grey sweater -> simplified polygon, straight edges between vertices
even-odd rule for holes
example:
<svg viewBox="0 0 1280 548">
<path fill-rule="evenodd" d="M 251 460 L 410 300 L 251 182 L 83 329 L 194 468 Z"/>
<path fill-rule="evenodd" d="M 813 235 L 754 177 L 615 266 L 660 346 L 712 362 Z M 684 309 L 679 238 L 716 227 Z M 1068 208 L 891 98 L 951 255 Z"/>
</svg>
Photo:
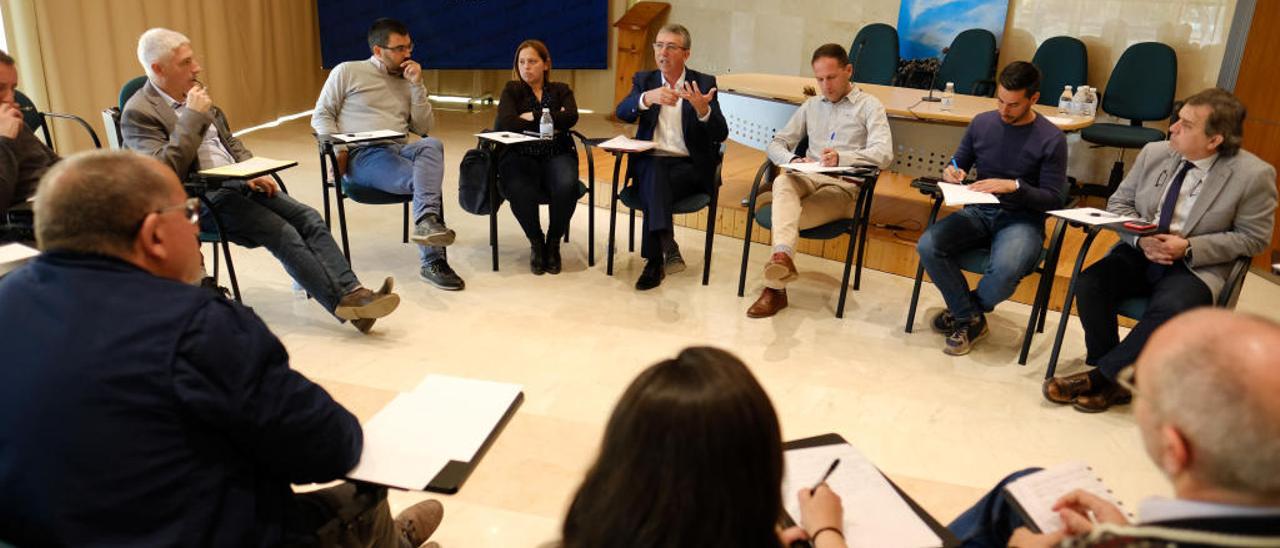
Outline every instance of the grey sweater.
<svg viewBox="0 0 1280 548">
<path fill-rule="evenodd" d="M 378 130 L 389 130 L 426 135 L 433 125 L 433 115 L 426 88 L 421 82 L 412 83 L 402 77 L 388 74 L 377 59 L 372 57 L 366 60 L 343 62 L 332 70 L 317 101 L 311 122 L 312 127 L 317 133 L 360 132 Z"/>
</svg>

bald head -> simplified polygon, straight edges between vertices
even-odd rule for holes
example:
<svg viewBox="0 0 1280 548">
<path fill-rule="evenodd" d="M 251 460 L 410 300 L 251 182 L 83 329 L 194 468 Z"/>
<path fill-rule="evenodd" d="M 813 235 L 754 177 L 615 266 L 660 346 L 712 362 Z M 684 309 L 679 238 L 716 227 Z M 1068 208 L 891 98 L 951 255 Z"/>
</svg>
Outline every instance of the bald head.
<svg viewBox="0 0 1280 548">
<path fill-rule="evenodd" d="M 1266 500 L 1280 500 L 1280 422 L 1280 358 L 1280 324 L 1252 316 L 1205 308 L 1178 315 L 1155 332 L 1137 361 L 1138 389 L 1152 420 L 1140 420 L 1145 430 L 1172 427 L 1188 444 L 1187 472 L 1206 485 Z M 1153 438 L 1147 438 L 1150 451 Z M 1143 436 L 1157 435 L 1146 431 Z"/>
</svg>

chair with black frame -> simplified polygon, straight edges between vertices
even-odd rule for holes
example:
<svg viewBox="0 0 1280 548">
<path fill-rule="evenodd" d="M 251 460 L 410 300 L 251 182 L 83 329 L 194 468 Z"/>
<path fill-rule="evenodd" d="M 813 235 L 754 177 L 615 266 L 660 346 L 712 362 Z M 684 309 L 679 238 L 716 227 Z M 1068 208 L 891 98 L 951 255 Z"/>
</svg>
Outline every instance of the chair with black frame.
<svg viewBox="0 0 1280 548">
<path fill-rule="evenodd" d="M 234 298 L 239 302 L 243 303 L 230 250 L 230 245 L 217 212 L 212 203 L 204 194 L 212 183 L 197 179 L 183 181 L 184 188 L 190 196 L 197 197 L 210 213 L 210 217 L 213 221 L 215 230 L 211 231 L 200 229 L 199 242 L 208 243 L 213 247 L 213 266 L 212 277 L 215 284 L 219 278 L 220 264 L 217 248 L 220 242 L 227 267 L 227 272 Z M 124 148 L 120 125 L 121 112 L 127 102 L 147 81 L 146 76 L 139 76 L 127 82 L 122 88 L 118 98 L 118 105 L 102 110 L 108 133 L 108 140 L 112 148 L 119 149 Z M 282 192 L 288 193 L 287 187 L 277 173 L 270 173 Z"/>
<path fill-rule="evenodd" d="M 1048 311 L 1048 306 L 1067 223 L 1059 219 L 1048 239 L 1047 246 L 1041 250 L 1041 256 L 1035 271 L 1040 277 L 1022 343 L 1018 361 L 1019 365 L 1026 365 L 1032 339 L 1035 333 L 1042 333 Z M 987 270 L 990 259 L 990 247 L 984 247 L 966 251 L 956 259 L 963 271 L 981 274 Z M 929 178 L 919 178 L 910 184 L 923 194 L 931 196 L 932 204 L 928 225 L 933 225 L 937 220 L 938 214 L 943 203 L 943 196 L 937 184 L 937 179 Z M 916 271 L 905 330 L 908 334 L 912 332 L 924 275 L 924 266 L 921 262 Z"/>
<path fill-rule="evenodd" d="M 829 240 L 848 235 L 849 241 L 845 256 L 840 292 L 835 314 L 837 318 L 842 318 L 848 291 L 850 274 L 856 261 L 853 290 L 859 289 L 866 244 L 867 232 L 874 193 L 880 170 L 874 166 L 850 166 L 850 171 L 858 182 L 859 190 L 853 217 L 837 220 L 815 227 L 799 231 L 800 237 L 808 239 Z M 767 229 L 772 228 L 772 204 L 766 204 L 757 210 L 756 204 L 761 193 L 761 182 L 771 182 L 778 174 L 780 168 L 767 158 L 757 171 L 747 203 L 747 218 L 737 295 L 743 298 L 752 237 L 753 224 L 757 223 Z M 795 152 L 796 156 L 804 156 L 807 145 L 807 137 L 797 145 Z"/>
<path fill-rule="evenodd" d="M 851 44 L 848 54 L 854 65 L 854 71 L 850 78 L 853 82 L 892 86 L 896 78 L 899 59 L 899 38 L 895 27 L 882 23 L 872 23 L 861 28 Z"/>
<path fill-rule="evenodd" d="M 628 163 L 627 172 L 620 190 L 618 176 L 624 154 L 615 152 L 614 178 L 610 206 L 610 224 L 607 251 L 606 274 L 612 277 L 615 251 L 615 242 L 617 205 L 619 201 L 629 208 L 629 230 L 628 251 L 635 252 L 635 211 L 644 207 L 640 202 L 639 191 Z M 704 250 L 704 269 L 701 283 L 705 286 L 709 284 L 710 264 L 714 240 L 719 190 L 722 184 L 721 172 L 726 145 L 720 142 L 718 150 L 719 157 L 716 165 L 713 186 L 715 193 L 695 193 L 675 201 L 672 206 L 672 214 L 683 214 L 696 213 L 704 208 L 708 209 Z"/>
<path fill-rule="evenodd" d="M 944 90 L 946 82 L 953 82 L 957 93 L 981 96 L 992 96 L 995 92 L 994 80 L 997 57 L 997 42 L 994 35 L 989 31 L 977 28 L 965 30 L 956 36 L 949 47 L 944 50 L 945 56 L 937 71 L 933 86 L 937 90 Z"/>
<path fill-rule="evenodd" d="M 1037 49 L 1031 61 L 1041 72 L 1041 94 L 1038 103 L 1044 105 L 1057 106 L 1060 96 L 1060 91 L 1066 86 L 1077 86 L 1086 82 L 1088 73 L 1087 48 L 1083 42 L 1076 38 L 1068 36 L 1055 36 L 1044 41 Z"/>
<path fill-rule="evenodd" d="M 89 134 L 95 148 L 101 148 L 101 142 L 95 130 L 81 117 L 71 114 L 40 111 L 28 97 L 20 91 L 15 91 L 15 100 L 23 111 L 24 122 L 31 131 L 40 132 L 43 137 L 45 144 L 51 148 L 55 148 L 49 126 L 50 121 L 56 119 L 69 120 L 75 122 Z"/>
<path fill-rule="evenodd" d="M 498 161 L 504 145 L 479 137 L 477 147 L 488 151 L 490 160 L 487 181 L 489 196 L 489 203 L 493 204 L 488 214 L 489 218 L 490 240 L 492 255 L 492 270 L 496 272 L 499 268 L 498 256 L 499 252 L 497 215 L 500 208 L 500 202 L 506 198 L 501 196 L 498 169 Z M 608 139 L 596 138 L 589 138 L 572 129 L 569 133 L 581 143 L 588 164 L 588 178 L 586 183 L 578 181 L 578 198 L 588 195 L 588 267 L 594 266 L 594 249 L 595 208 L 594 204 L 595 186 L 595 169 L 592 148 Z M 569 231 L 566 229 L 563 240 L 566 244 L 570 241 Z M 549 204 L 549 197 L 539 200 L 540 205 Z M 491 129 L 486 129 L 481 133 L 489 133 Z"/>
<path fill-rule="evenodd" d="M 1115 117 L 1129 119 L 1129 124 L 1095 123 L 1081 131 L 1081 138 L 1097 147 L 1118 147 L 1119 154 L 1112 168 L 1106 185 L 1080 185 L 1073 190 L 1078 195 L 1108 198 L 1124 178 L 1124 152 L 1128 149 L 1140 149 L 1148 143 L 1166 139 L 1166 133 L 1158 129 L 1145 127 L 1142 122 L 1164 120 L 1171 114 L 1177 80 L 1177 56 L 1170 46 L 1156 42 L 1144 42 L 1130 46 L 1122 55 L 1111 72 L 1100 106 L 1100 110 Z"/>
<path fill-rule="evenodd" d="M 398 194 L 385 192 L 368 186 L 351 184 L 345 176 L 346 170 L 346 150 L 338 150 L 335 145 L 342 144 L 325 135 L 315 134 L 320 160 L 320 178 L 324 208 L 324 219 L 327 227 L 331 228 L 331 219 L 330 190 L 335 196 L 342 249 L 347 262 L 351 264 L 348 232 L 345 211 L 345 200 L 349 198 L 354 202 L 373 205 L 401 204 L 403 213 L 402 243 L 409 243 L 410 219 L 410 205 L 413 198 L 413 194 Z"/>
</svg>

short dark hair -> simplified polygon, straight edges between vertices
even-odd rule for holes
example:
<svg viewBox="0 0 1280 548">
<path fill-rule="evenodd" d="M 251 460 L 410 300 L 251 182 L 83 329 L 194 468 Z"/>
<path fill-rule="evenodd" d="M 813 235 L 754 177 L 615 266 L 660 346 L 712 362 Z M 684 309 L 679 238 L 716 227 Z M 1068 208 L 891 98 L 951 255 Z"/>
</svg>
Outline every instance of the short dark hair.
<svg viewBox="0 0 1280 548">
<path fill-rule="evenodd" d="M 574 497 L 562 527 L 563 548 L 611 546 L 691 546 L 778 547 L 774 529 L 782 509 L 781 485 L 783 469 L 780 429 L 775 411 L 762 387 L 742 362 L 726 351 L 698 346 L 644 370 L 626 389 L 607 424 L 599 454 Z"/>
<path fill-rule="evenodd" d="M 1031 63 L 1023 61 L 1014 61 L 1005 67 L 999 74 L 998 82 L 1001 87 L 1009 91 L 1023 91 L 1028 99 L 1040 91 L 1041 74 L 1038 68 Z"/>
<path fill-rule="evenodd" d="M 386 47 L 390 38 L 391 34 L 409 35 L 409 29 L 405 24 L 395 19 L 387 18 L 379 18 L 373 23 L 368 32 L 367 36 L 368 44 L 371 49 L 376 46 L 381 47 Z"/>
<path fill-rule="evenodd" d="M 14 66 L 15 62 L 14 58 L 5 51 L 0 49 L 0 63 L 9 66 Z"/>
<path fill-rule="evenodd" d="M 78 153 L 60 161 L 41 178 L 35 198 L 35 232 L 39 248 L 46 251 L 69 251 L 115 255 L 129 252 L 138 234 L 139 223 L 152 211 L 162 206 L 168 195 L 170 183 L 161 170 L 166 169 L 157 160 L 133 151 L 119 150 L 93 150 Z"/>
<path fill-rule="evenodd" d="M 827 43 L 815 49 L 811 59 L 811 65 L 819 59 L 824 57 L 835 59 L 841 68 L 848 66 L 850 61 L 847 51 L 841 45 L 833 43 Z"/>
<path fill-rule="evenodd" d="M 1189 97 L 1184 101 L 1184 105 L 1210 107 L 1210 113 L 1203 127 L 1206 136 L 1222 135 L 1224 141 L 1216 148 L 1220 155 L 1228 157 L 1235 155 L 1242 146 L 1244 122 L 1247 114 L 1246 108 L 1240 100 L 1231 93 L 1221 88 L 1214 87 L 1203 90 Z"/>
</svg>

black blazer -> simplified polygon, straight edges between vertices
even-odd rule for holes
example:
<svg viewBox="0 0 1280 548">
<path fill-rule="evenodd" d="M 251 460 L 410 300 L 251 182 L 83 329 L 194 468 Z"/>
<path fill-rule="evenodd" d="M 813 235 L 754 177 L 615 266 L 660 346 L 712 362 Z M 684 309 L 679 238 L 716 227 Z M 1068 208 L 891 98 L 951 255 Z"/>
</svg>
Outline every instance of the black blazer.
<svg viewBox="0 0 1280 548">
<path fill-rule="evenodd" d="M 720 143 L 726 140 L 728 135 L 727 123 L 721 111 L 717 95 L 710 103 L 711 113 L 706 123 L 699 122 L 696 111 L 688 101 L 682 102 L 681 119 L 684 140 L 692 161 L 709 187 L 714 180 L 714 172 L 721 159 L 719 152 Z M 662 86 L 662 73 L 658 70 L 637 72 L 633 78 L 633 87 L 629 95 L 618 104 L 615 113 L 618 118 L 626 122 L 638 122 L 639 126 L 636 133 L 636 139 L 652 140 L 655 132 L 660 109 L 652 107 L 643 111 L 639 109 L 639 97 L 645 92 Z M 695 82 L 703 93 L 717 86 L 715 76 L 701 73 L 686 67 L 685 82 Z"/>
</svg>

